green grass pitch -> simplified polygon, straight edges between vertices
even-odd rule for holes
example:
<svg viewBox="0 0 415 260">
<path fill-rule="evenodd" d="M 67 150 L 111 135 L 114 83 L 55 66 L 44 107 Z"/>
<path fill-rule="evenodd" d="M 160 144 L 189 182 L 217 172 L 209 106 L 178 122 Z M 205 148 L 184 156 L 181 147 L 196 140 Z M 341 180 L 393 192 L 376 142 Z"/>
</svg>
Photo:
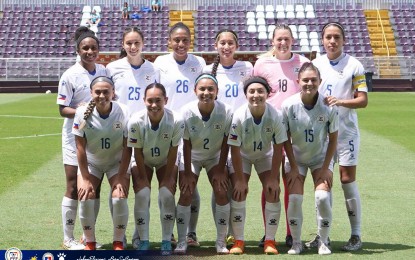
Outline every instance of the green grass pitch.
<svg viewBox="0 0 415 260">
<path fill-rule="evenodd" d="M 358 170 L 358 183 L 362 199 L 363 218 L 362 229 L 363 250 L 352 254 L 340 251 L 341 245 L 348 239 L 350 232 L 337 170 L 335 171 L 333 215 L 333 224 L 331 234 L 333 254 L 328 258 L 337 259 L 362 258 L 367 259 L 412 259 L 415 254 L 415 173 L 415 116 L 415 93 L 369 93 L 369 104 L 367 108 L 358 110 L 361 133 L 361 147 Z M 0 101 L 0 249 L 15 247 L 22 249 L 60 249 L 62 238 L 61 212 L 60 206 L 65 187 L 64 171 L 61 161 L 61 130 L 63 119 L 59 116 L 55 94 L 1 94 Z M 255 173 L 252 174 L 247 204 L 247 220 L 245 230 L 247 245 L 246 254 L 240 257 L 262 259 L 264 256 L 257 244 L 263 233 L 262 215 L 260 208 L 260 183 Z M 216 235 L 210 207 L 210 197 L 211 189 L 205 174 L 202 174 L 198 185 L 201 196 L 201 213 L 199 218 L 198 235 L 202 248 L 188 250 L 188 256 L 216 258 L 214 246 Z M 101 208 L 96 227 L 97 241 L 104 243 L 104 248 L 111 249 L 112 237 L 112 227 L 108 204 L 108 182 L 104 181 L 101 199 Z M 315 224 L 312 183 L 308 175 L 303 205 L 304 219 L 302 240 L 306 241 L 313 237 L 316 229 Z M 156 178 L 153 178 L 152 191 L 150 237 L 154 250 L 160 246 L 161 232 L 157 202 Z M 279 244 L 280 257 L 288 259 L 287 249 L 284 244 L 285 234 L 285 224 L 282 216 L 276 238 Z M 133 199 L 129 199 L 130 216 L 127 234 L 130 249 L 131 237 L 133 230 Z M 318 257 L 316 250 L 307 250 L 300 258 L 308 259 Z M 82 235 L 78 219 L 75 230 L 76 236 Z"/>
</svg>

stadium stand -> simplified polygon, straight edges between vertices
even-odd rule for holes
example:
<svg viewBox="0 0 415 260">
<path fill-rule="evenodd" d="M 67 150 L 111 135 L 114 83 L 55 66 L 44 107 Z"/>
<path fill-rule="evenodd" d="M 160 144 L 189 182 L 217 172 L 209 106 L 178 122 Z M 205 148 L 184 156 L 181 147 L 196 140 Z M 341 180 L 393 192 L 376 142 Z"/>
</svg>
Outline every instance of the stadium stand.
<svg viewBox="0 0 415 260">
<path fill-rule="evenodd" d="M 236 0 L 207 0 L 201 1 L 179 0 L 175 3 L 163 5 L 160 13 L 149 12 L 145 8 L 149 1 L 139 0 L 129 2 L 133 12 L 137 12 L 140 19 L 121 20 L 119 2 L 112 0 L 83 1 L 74 0 L 72 4 L 61 4 L 56 0 L 40 1 L 36 0 L 28 1 L 5 0 L 0 3 L 0 81 L 14 79 L 34 79 L 39 80 L 58 79 L 63 70 L 73 62 L 75 54 L 72 34 L 79 25 L 84 24 L 93 8 L 100 12 L 103 24 L 94 29 L 101 42 L 102 63 L 107 63 L 119 52 L 123 29 L 128 26 L 137 26 L 141 28 L 146 38 L 144 51 L 152 59 L 161 53 L 168 51 L 167 45 L 169 26 L 181 20 L 191 28 L 193 46 L 190 50 L 210 59 L 214 56 L 214 36 L 219 29 L 230 28 L 238 33 L 240 46 L 239 51 L 248 55 L 243 57 L 251 60 L 258 53 L 269 49 L 275 23 L 289 24 L 292 29 L 295 40 L 293 50 L 307 53 L 313 51 L 318 55 L 323 52 L 320 33 L 322 25 L 330 21 L 337 21 L 343 24 L 347 33 L 346 38 L 345 51 L 361 60 L 367 71 L 373 73 L 375 78 L 412 78 L 415 74 L 413 62 L 415 40 L 414 19 L 415 4 L 410 1 L 376 1 L 377 7 L 374 3 L 357 1 L 326 1 L 322 0 L 304 1 L 296 1 Z M 47 68 L 54 58 L 58 58 L 63 62 L 54 64 L 57 70 Z M 19 75 L 19 63 L 30 72 Z"/>
</svg>

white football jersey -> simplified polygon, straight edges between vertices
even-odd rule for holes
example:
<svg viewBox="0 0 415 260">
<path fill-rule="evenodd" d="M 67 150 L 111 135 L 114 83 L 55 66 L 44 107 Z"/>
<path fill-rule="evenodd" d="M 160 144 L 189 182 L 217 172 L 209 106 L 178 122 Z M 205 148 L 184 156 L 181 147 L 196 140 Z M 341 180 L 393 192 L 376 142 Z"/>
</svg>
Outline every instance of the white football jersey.
<svg viewBox="0 0 415 260">
<path fill-rule="evenodd" d="M 90 102 L 91 96 L 90 84 L 94 78 L 101 76 L 107 76 L 106 71 L 104 66 L 100 64 L 95 64 L 96 68 L 94 73 L 89 73 L 80 63 L 76 63 L 66 70 L 62 75 L 59 82 L 58 89 L 57 104 L 70 107 L 75 109 L 81 104 Z M 62 131 L 62 147 L 71 147 L 74 151 L 76 149 L 75 144 L 74 137 L 72 134 L 73 118 L 65 118 Z"/>
<path fill-rule="evenodd" d="M 151 167 L 154 167 L 158 165 L 164 165 L 167 161 L 167 157 L 170 147 L 178 146 L 183 136 L 185 125 L 180 115 L 175 113 L 170 110 L 165 108 L 163 117 L 161 120 L 157 129 L 153 129 L 146 109 L 132 115 L 128 124 L 128 146 L 130 147 L 143 149 L 144 160 L 145 164 Z"/>
<path fill-rule="evenodd" d="M 144 102 L 143 98 L 144 98 L 145 89 L 149 84 L 161 81 L 159 71 L 154 65 L 154 64 L 146 60 L 144 62 L 140 67 L 134 67 L 128 62 L 127 57 L 123 58 L 112 62 L 107 65 L 108 76 L 111 77 L 115 85 L 115 92 L 117 97 L 117 101 L 127 106 L 128 112 L 131 115 L 136 112 L 140 111 L 145 108 Z"/>
<path fill-rule="evenodd" d="M 231 108 L 219 101 L 215 101 L 215 105 L 210 117 L 207 121 L 203 120 L 198 107 L 198 101 L 194 101 L 183 108 L 182 113 L 185 124 L 185 130 L 183 139 L 191 141 L 192 148 L 191 152 L 192 160 L 204 161 L 219 157 L 224 137 L 228 135 L 230 126 L 232 119 L 232 113 Z"/>
<path fill-rule="evenodd" d="M 192 101 L 197 99 L 194 93 L 195 80 L 202 72 L 206 64 L 205 60 L 201 57 L 189 54 L 183 64 L 176 63 L 172 53 L 162 56 L 158 56 L 154 62 L 155 66 L 159 67 L 160 73 L 160 83 L 164 85 L 168 99 L 166 107 L 176 112 L 180 112 L 182 106 Z"/>
<path fill-rule="evenodd" d="M 104 119 L 99 114 L 95 107 L 94 110 L 88 118 L 85 126 L 82 130 L 78 129 L 84 120 L 83 118 L 87 105 L 82 106 L 77 109 L 72 129 L 72 133 L 75 135 L 86 138 L 87 142 L 86 149 L 88 163 L 104 169 L 107 166 L 113 165 L 120 161 L 121 159 L 123 147 L 123 138 L 127 136 L 127 132 L 128 116 L 126 107 L 116 102 L 112 102 L 112 109 L 108 117 Z"/>
<path fill-rule="evenodd" d="M 339 99 L 353 99 L 356 91 L 368 92 L 367 88 L 365 74 L 363 65 L 358 60 L 351 56 L 343 53 L 341 59 L 337 62 L 331 62 L 326 55 L 321 56 L 313 60 L 313 64 L 320 70 L 322 81 L 318 91 L 324 96 L 334 96 Z M 355 109 L 352 109 L 341 106 L 338 107 L 339 117 L 339 141 L 349 139 L 348 136 L 354 136 L 359 135 L 357 115 Z"/>
<path fill-rule="evenodd" d="M 228 144 L 231 145 L 240 147 L 242 157 L 243 157 L 250 161 L 269 156 L 272 156 L 273 152 L 273 144 L 281 144 L 287 140 L 286 128 L 283 121 L 282 113 L 273 108 L 270 104 L 266 103 L 266 109 L 259 124 L 255 123 L 247 103 L 240 107 L 234 114 L 228 138 Z"/>
<path fill-rule="evenodd" d="M 282 110 L 287 128 L 290 132 L 292 145 L 295 159 L 298 164 L 306 166 L 320 163 L 324 161 L 328 145 L 328 133 L 333 133 L 338 131 L 339 120 L 337 107 L 330 107 L 324 104 L 324 98 L 320 93 L 314 107 L 309 110 L 305 108 L 301 98 L 301 93 L 298 93 L 285 100 L 282 104 Z"/>
<path fill-rule="evenodd" d="M 218 65 L 216 78 L 217 78 L 219 84 L 218 99 L 224 103 L 230 106 L 233 111 L 235 111 L 241 106 L 246 103 L 246 98 L 243 89 L 243 81 L 251 76 L 253 72 L 253 66 L 250 62 L 246 61 L 236 61 L 233 66 L 229 67 L 224 67 L 220 64 Z M 204 68 L 204 72 L 208 73 L 212 73 L 213 63 Z"/>
</svg>

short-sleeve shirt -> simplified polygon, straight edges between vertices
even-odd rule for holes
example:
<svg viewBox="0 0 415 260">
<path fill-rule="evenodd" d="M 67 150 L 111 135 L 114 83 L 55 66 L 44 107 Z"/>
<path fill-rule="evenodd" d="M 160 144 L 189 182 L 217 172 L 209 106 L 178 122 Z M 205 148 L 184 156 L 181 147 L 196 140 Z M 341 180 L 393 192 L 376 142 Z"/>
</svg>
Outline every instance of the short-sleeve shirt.
<svg viewBox="0 0 415 260">
<path fill-rule="evenodd" d="M 363 65 L 355 58 L 347 54 L 343 53 L 343 57 L 339 61 L 334 63 L 329 60 L 326 55 L 321 56 L 314 60 L 313 59 L 313 64 L 320 70 L 322 81 L 319 88 L 319 92 L 324 96 L 333 96 L 339 99 L 353 99 L 356 91 L 366 92 L 368 91 L 366 83 L 365 73 Z M 347 137 L 353 137 L 359 135 L 357 114 L 355 110 L 341 106 L 338 107 L 339 117 L 339 141 L 350 139 Z"/>
<path fill-rule="evenodd" d="M 176 112 L 180 112 L 182 106 L 192 101 L 197 99 L 194 93 L 195 79 L 201 74 L 203 69 L 206 65 L 205 60 L 201 57 L 189 54 L 184 62 L 179 64 L 174 58 L 172 53 L 162 56 L 158 56 L 154 62 L 155 66 L 159 68 L 160 72 L 160 83 L 163 84 L 166 89 L 166 94 L 169 99 L 166 107 Z"/>
<path fill-rule="evenodd" d="M 127 57 L 111 62 L 107 66 L 108 75 L 111 77 L 115 85 L 115 92 L 119 102 L 126 105 L 130 115 L 145 108 L 144 102 L 143 100 L 145 88 L 151 83 L 160 82 L 160 77 L 159 70 L 154 65 L 154 64 L 146 60 L 144 62 L 140 67 L 133 66 L 128 62 Z"/>
<path fill-rule="evenodd" d="M 256 76 L 261 76 L 265 78 L 272 88 L 272 92 L 267 100 L 273 107 L 277 109 L 281 109 L 281 105 L 284 100 L 294 94 L 300 92 L 300 88 L 297 82 L 298 74 L 300 67 L 301 69 L 302 64 L 310 61 L 305 57 L 294 53 L 290 59 L 286 60 L 280 60 L 274 57 L 266 57 L 260 58 L 256 61 L 253 74 Z"/>
<path fill-rule="evenodd" d="M 191 155 L 193 160 L 203 161 L 218 158 L 220 155 L 222 144 L 224 137 L 228 135 L 232 119 L 232 111 L 228 106 L 221 102 L 216 100 L 214 108 L 210 115 L 209 119 L 203 119 L 203 118 L 198 107 L 198 101 L 194 101 L 184 107 L 182 111 L 185 128 L 183 139 L 191 141 L 192 149 Z"/>
<path fill-rule="evenodd" d="M 284 124 L 282 114 L 267 103 L 265 111 L 260 122 L 256 124 L 247 104 L 241 106 L 234 114 L 228 138 L 228 145 L 239 146 L 241 150 L 241 156 L 251 161 L 268 156 L 272 156 L 273 152 L 273 145 L 282 143 L 287 140 L 286 127 Z"/>
<path fill-rule="evenodd" d="M 253 66 L 250 62 L 246 61 L 236 61 L 233 65 L 229 67 L 225 67 L 220 64 L 218 66 L 216 76 L 219 84 L 218 85 L 219 90 L 217 99 L 230 106 L 233 111 L 237 109 L 242 105 L 246 103 L 246 98 L 243 89 L 243 81 L 251 76 L 253 70 Z M 212 73 L 213 64 L 209 64 L 211 65 L 206 66 L 203 71 L 207 73 Z"/>
<path fill-rule="evenodd" d="M 170 147 L 178 146 L 183 136 L 185 126 L 181 116 L 165 108 L 163 117 L 159 123 L 158 128 L 153 128 L 146 109 L 132 115 L 128 124 L 128 146 L 135 148 L 142 148 L 145 164 L 151 167 L 165 164 L 167 161 L 167 157 Z"/>
<path fill-rule="evenodd" d="M 72 133 L 75 135 L 86 138 L 87 142 L 86 147 L 86 151 L 88 162 L 101 168 L 106 168 L 103 166 L 110 166 L 118 163 L 121 159 L 123 147 L 123 142 L 127 135 L 127 131 L 128 117 L 126 107 L 116 102 L 112 102 L 112 108 L 108 117 L 102 118 L 95 108 L 87 120 L 84 128 L 80 130 L 80 126 L 84 120 L 84 114 L 88 106 L 86 105 L 77 108 L 72 129 Z"/>
<path fill-rule="evenodd" d="M 95 64 L 96 68 L 94 73 L 88 72 L 80 63 L 76 63 L 62 74 L 59 82 L 58 89 L 57 104 L 60 105 L 70 107 L 75 109 L 81 104 L 89 102 L 91 95 L 90 84 L 94 78 L 101 76 L 107 76 L 106 71 L 104 66 L 100 64 Z M 71 132 L 72 132 L 73 118 L 65 118 L 62 131 L 62 147 L 70 147 L 75 150 L 75 144 L 74 137 Z"/>
<path fill-rule="evenodd" d="M 282 107 L 284 118 L 287 128 L 290 132 L 292 145 L 295 158 L 297 163 L 305 166 L 320 163 L 324 161 L 328 145 L 328 134 L 338 131 L 339 120 L 337 107 L 331 107 L 324 104 L 324 98 L 320 93 L 316 103 L 312 109 L 307 109 L 304 105 L 301 99 L 301 94 L 297 93 L 283 102 Z"/>
</svg>

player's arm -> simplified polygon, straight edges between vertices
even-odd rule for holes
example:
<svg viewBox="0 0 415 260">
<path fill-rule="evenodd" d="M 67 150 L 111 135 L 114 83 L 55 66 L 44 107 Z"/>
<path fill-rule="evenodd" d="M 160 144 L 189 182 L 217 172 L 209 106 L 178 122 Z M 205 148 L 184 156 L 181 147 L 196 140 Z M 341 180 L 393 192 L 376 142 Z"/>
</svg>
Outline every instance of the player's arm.
<svg viewBox="0 0 415 260">
<path fill-rule="evenodd" d="M 77 109 L 68 106 L 60 105 L 59 106 L 59 112 L 62 117 L 69 118 L 74 118 L 76 110 Z"/>
<path fill-rule="evenodd" d="M 169 189 L 172 194 L 175 194 L 177 171 L 173 172 L 173 170 L 178 170 L 175 166 L 176 160 L 177 160 L 177 156 L 178 146 L 171 146 L 168 152 L 167 159 L 166 168 L 165 166 L 166 171 L 164 175 L 163 179 L 160 184 L 160 187 L 165 187 Z"/>
<path fill-rule="evenodd" d="M 81 175 L 82 178 L 81 183 L 78 183 L 78 196 L 80 200 L 84 200 L 88 199 L 89 194 L 94 192 L 93 186 L 89 178 L 88 162 L 87 161 L 86 148 L 87 142 L 86 138 L 76 135 L 75 134 L 75 139 L 77 151 L 78 165 Z"/>
<path fill-rule="evenodd" d="M 179 183 L 180 191 L 183 193 L 190 192 L 188 193 L 192 194 L 196 185 L 196 180 L 191 168 L 191 155 L 192 145 L 190 140 L 184 139 L 183 140 L 183 152 L 184 168 L 184 172 L 181 173 L 179 177 Z"/>
<path fill-rule="evenodd" d="M 242 162 L 242 158 L 239 146 L 230 145 L 232 162 L 233 165 L 235 178 L 234 176 L 235 183 L 233 183 L 234 187 L 233 194 L 234 199 L 238 201 L 242 201 L 246 196 L 248 192 L 248 187 L 243 171 Z"/>
<path fill-rule="evenodd" d="M 130 164 L 132 153 L 132 148 L 127 146 L 127 137 L 123 137 L 123 147 L 121 160 L 119 169 L 118 174 L 118 180 L 116 186 L 116 187 L 121 193 L 121 197 L 128 197 L 129 187 L 129 176 L 127 172 Z"/>
<path fill-rule="evenodd" d="M 327 96 L 326 99 L 326 103 L 331 106 L 336 105 L 336 106 L 340 106 L 352 109 L 362 108 L 366 107 L 368 103 L 368 99 L 367 92 L 361 91 L 356 91 L 354 95 L 354 98 L 350 99 L 339 99 L 333 96 Z"/>
</svg>

